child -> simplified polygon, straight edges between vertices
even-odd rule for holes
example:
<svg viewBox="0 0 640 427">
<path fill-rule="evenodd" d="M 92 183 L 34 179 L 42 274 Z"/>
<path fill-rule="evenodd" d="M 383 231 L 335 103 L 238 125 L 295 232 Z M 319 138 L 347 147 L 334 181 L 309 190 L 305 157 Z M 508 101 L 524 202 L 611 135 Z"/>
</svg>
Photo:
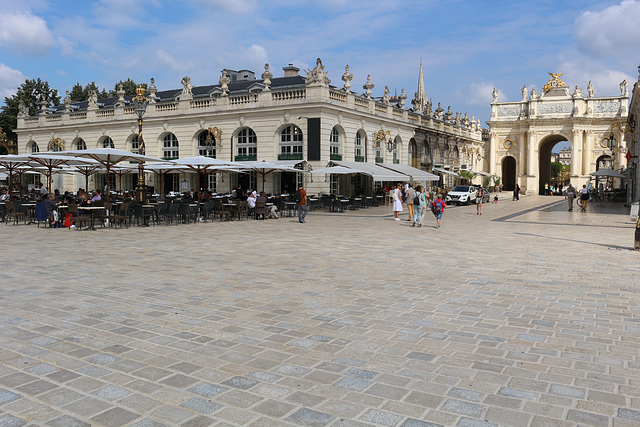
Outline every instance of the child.
<svg viewBox="0 0 640 427">
<path fill-rule="evenodd" d="M 493 203 L 497 203 L 498 201 L 498 196 L 496 196 L 498 195 L 494 196 Z"/>
</svg>

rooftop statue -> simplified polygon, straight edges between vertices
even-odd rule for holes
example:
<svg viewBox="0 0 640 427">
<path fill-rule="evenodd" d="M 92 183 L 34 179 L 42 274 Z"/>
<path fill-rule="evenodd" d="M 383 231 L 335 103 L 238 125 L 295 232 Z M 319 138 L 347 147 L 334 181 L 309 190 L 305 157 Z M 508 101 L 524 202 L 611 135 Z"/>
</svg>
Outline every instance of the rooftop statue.
<svg viewBox="0 0 640 427">
<path fill-rule="evenodd" d="M 587 88 L 587 93 L 589 98 L 593 98 L 594 96 L 594 88 L 591 81 L 589 81 Z"/>
<path fill-rule="evenodd" d="M 328 86 L 331 82 L 323 65 L 320 58 L 317 58 L 316 65 L 312 70 L 306 70 L 307 75 L 306 82 L 307 85 L 313 85 Z"/>
<path fill-rule="evenodd" d="M 548 73 L 551 77 L 548 82 L 544 85 L 543 89 L 545 93 L 549 91 L 551 88 L 556 87 L 562 87 L 567 86 L 565 82 L 564 82 L 559 78 L 565 73 L 552 73 L 550 72 Z"/>
</svg>

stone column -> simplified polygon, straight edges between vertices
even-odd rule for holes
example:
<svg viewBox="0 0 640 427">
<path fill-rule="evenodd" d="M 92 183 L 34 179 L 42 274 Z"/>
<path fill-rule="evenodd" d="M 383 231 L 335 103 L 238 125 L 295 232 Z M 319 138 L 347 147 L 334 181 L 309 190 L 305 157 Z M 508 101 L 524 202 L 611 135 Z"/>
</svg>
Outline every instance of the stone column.
<svg viewBox="0 0 640 427">
<path fill-rule="evenodd" d="M 497 134 L 494 132 L 492 132 L 490 137 L 490 141 L 489 164 L 489 173 L 493 175 L 495 174 L 496 149 L 497 139 Z"/>
<path fill-rule="evenodd" d="M 536 166 L 537 153 L 536 146 L 536 132 L 529 131 L 528 139 L 527 146 L 528 144 L 527 151 L 527 175 L 530 177 L 537 175 Z"/>
<path fill-rule="evenodd" d="M 519 174 L 517 175 L 524 175 L 528 172 L 526 162 L 526 149 L 527 133 L 527 131 L 520 132 L 519 142 L 519 158 L 518 162 Z"/>
<path fill-rule="evenodd" d="M 583 132 L 583 139 L 584 139 L 583 143 L 585 154 L 585 162 L 583 165 L 583 174 L 587 174 L 595 171 L 593 155 L 593 133 L 590 129 L 589 131 Z"/>
<path fill-rule="evenodd" d="M 582 173 L 582 166 L 583 144 L 581 134 L 579 130 L 573 130 L 572 153 L 571 173 L 571 177 L 579 177 Z"/>
</svg>

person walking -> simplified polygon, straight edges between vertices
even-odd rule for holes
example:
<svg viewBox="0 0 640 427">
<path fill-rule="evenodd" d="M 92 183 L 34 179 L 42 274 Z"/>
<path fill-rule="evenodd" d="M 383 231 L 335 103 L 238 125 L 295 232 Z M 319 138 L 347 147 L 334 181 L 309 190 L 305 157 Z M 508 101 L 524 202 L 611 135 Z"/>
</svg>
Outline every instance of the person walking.
<svg viewBox="0 0 640 427">
<path fill-rule="evenodd" d="M 415 189 L 411 186 L 413 185 L 407 183 L 408 187 L 405 191 L 405 201 L 407 205 L 409 216 L 408 220 L 406 221 L 411 221 L 415 219 L 414 205 Z"/>
<path fill-rule="evenodd" d="M 393 204 L 394 220 L 396 221 L 400 221 L 399 214 L 399 213 L 403 211 L 402 202 L 401 184 L 399 183 L 398 183 L 392 194 Z"/>
<path fill-rule="evenodd" d="M 302 184 L 300 184 L 298 190 L 295 195 L 295 200 L 297 204 L 299 223 L 306 223 L 305 218 L 308 212 L 307 196 Z"/>
<path fill-rule="evenodd" d="M 582 212 L 586 212 L 586 210 L 589 198 L 589 191 L 586 184 L 585 184 L 581 190 L 581 210 Z"/>
<path fill-rule="evenodd" d="M 423 191 L 422 192 L 422 187 L 418 185 L 415 190 L 414 199 L 414 212 L 415 210 L 414 216 L 413 227 L 415 227 L 417 221 L 419 229 L 422 226 L 422 219 L 424 215 L 423 211 L 426 204 L 426 197 Z"/>
<path fill-rule="evenodd" d="M 440 223 L 445 207 L 445 203 L 442 199 L 442 195 L 438 193 L 437 198 L 438 199 L 433 202 L 433 211 L 436 218 L 436 228 L 440 228 Z"/>
<path fill-rule="evenodd" d="M 576 191 L 572 184 L 570 183 L 566 190 L 565 198 L 568 202 L 568 211 L 572 211 L 573 209 L 573 204 L 576 193 Z"/>
<path fill-rule="evenodd" d="M 477 211 L 477 215 L 482 215 L 482 208 L 484 193 L 482 187 L 478 187 L 478 188 L 475 194 L 475 200 Z"/>
<path fill-rule="evenodd" d="M 518 184 L 516 184 L 513 193 L 513 201 L 519 201 L 519 198 L 520 188 Z"/>
</svg>

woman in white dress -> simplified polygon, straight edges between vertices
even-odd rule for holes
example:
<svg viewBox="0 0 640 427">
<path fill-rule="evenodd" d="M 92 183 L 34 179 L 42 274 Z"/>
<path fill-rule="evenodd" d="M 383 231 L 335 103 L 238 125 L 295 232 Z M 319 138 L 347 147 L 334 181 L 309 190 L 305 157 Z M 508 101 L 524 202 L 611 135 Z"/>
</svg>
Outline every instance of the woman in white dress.
<svg viewBox="0 0 640 427">
<path fill-rule="evenodd" d="M 393 191 L 393 202 L 394 220 L 399 221 L 400 221 L 399 214 L 399 213 L 403 211 L 402 201 L 401 194 L 401 185 L 399 182 L 396 187 Z"/>
</svg>

